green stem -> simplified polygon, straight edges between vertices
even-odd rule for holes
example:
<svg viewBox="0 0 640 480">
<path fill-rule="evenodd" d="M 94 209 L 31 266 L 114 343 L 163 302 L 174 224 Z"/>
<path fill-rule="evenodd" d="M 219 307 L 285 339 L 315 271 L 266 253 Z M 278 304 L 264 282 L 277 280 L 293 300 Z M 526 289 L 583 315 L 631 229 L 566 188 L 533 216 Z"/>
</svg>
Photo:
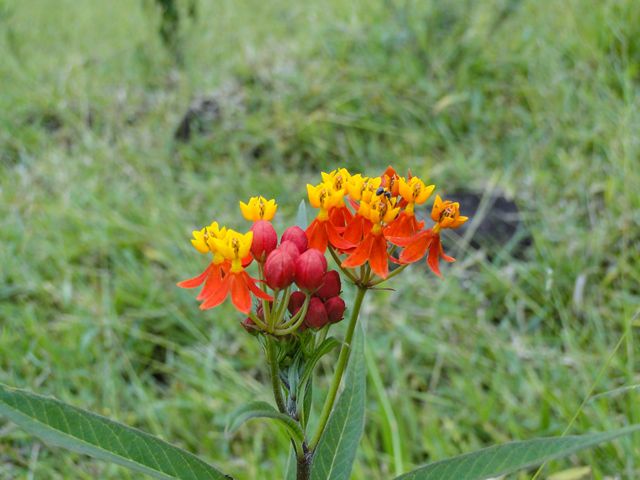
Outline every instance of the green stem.
<svg viewBox="0 0 640 480">
<path fill-rule="evenodd" d="M 310 451 L 313 452 L 326 426 L 328 419 L 333 408 L 339 387 L 350 356 L 351 346 L 356 324 L 367 288 L 359 285 L 357 292 L 352 313 L 349 322 L 346 335 L 340 351 L 336 368 L 329 391 L 324 404 L 320 417 L 317 430 L 309 446 Z"/>
<path fill-rule="evenodd" d="M 310 301 L 311 295 L 307 294 L 303 305 L 299 311 L 286 322 L 280 326 L 280 328 L 276 329 L 274 333 L 277 335 L 285 335 L 291 333 L 299 328 L 303 321 L 306 315 Z"/>
<path fill-rule="evenodd" d="M 380 284 L 396 276 L 404 270 L 408 265 L 409 264 L 406 264 L 399 267 L 394 270 L 385 278 L 380 278 L 376 280 L 371 282 L 368 284 L 370 287 L 379 285 Z"/>
<path fill-rule="evenodd" d="M 269 334 L 265 335 L 267 345 L 267 360 L 269 364 L 273 392 L 276 403 L 280 412 L 282 413 L 286 413 L 286 408 L 279 377 L 279 369 L 276 348 L 273 338 Z"/>
<path fill-rule="evenodd" d="M 256 325 L 262 330 L 266 332 L 269 331 L 269 327 L 252 312 L 249 312 L 248 316 L 249 316 Z"/>
<path fill-rule="evenodd" d="M 358 284 L 358 280 L 353 273 L 349 270 L 343 267 L 341 261 L 333 247 L 329 245 L 328 249 L 338 267 L 354 284 Z"/>
</svg>

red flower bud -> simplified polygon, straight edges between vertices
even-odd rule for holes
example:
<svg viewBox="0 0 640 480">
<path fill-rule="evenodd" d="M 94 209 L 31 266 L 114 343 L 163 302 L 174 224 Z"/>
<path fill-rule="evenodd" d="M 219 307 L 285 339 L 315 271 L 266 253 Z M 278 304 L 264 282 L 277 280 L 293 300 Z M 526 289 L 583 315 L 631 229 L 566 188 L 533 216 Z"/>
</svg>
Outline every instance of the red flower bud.
<svg viewBox="0 0 640 480">
<path fill-rule="evenodd" d="M 327 312 L 329 322 L 336 323 L 343 319 L 346 306 L 344 300 L 338 296 L 334 296 L 325 301 L 324 306 Z"/>
<path fill-rule="evenodd" d="M 263 302 L 262 304 L 261 300 L 256 309 L 256 314 L 260 320 L 264 321 L 265 320 L 264 313 Z M 270 306 L 274 303 L 272 302 L 268 302 Z"/>
<path fill-rule="evenodd" d="M 322 285 L 327 269 L 327 261 L 323 254 L 318 249 L 309 249 L 299 256 L 295 263 L 295 281 L 299 288 L 308 292 L 314 292 Z"/>
<path fill-rule="evenodd" d="M 295 315 L 303 305 L 306 297 L 304 293 L 300 291 L 296 291 L 291 294 L 288 305 L 288 310 L 291 315 Z"/>
<path fill-rule="evenodd" d="M 270 222 L 263 220 L 258 220 L 252 225 L 251 230 L 253 233 L 253 239 L 251 247 L 251 252 L 254 258 L 259 262 L 263 262 L 267 257 L 277 246 L 277 234 L 274 228 Z"/>
<path fill-rule="evenodd" d="M 288 241 L 283 241 L 279 246 L 278 248 L 281 249 L 289 254 L 294 261 L 300 256 L 301 252 L 298 247 L 294 242 L 287 240 Z"/>
<path fill-rule="evenodd" d="M 317 329 L 321 328 L 326 325 L 329 321 L 328 315 L 322 300 L 316 297 L 315 297 L 310 300 L 307 312 L 305 319 L 305 323 L 308 327 Z"/>
<path fill-rule="evenodd" d="M 297 226 L 291 226 L 284 231 L 281 237 L 281 243 L 287 241 L 291 241 L 297 246 L 300 253 L 304 253 L 308 248 L 308 240 L 304 230 Z"/>
<path fill-rule="evenodd" d="M 295 263 L 291 256 L 285 251 L 279 248 L 277 248 L 271 252 L 268 256 L 264 266 L 264 275 L 267 285 L 274 290 L 282 289 L 288 287 L 293 281 L 295 270 Z"/>
<path fill-rule="evenodd" d="M 249 333 L 255 336 L 258 332 L 258 328 L 251 318 L 247 317 L 244 321 L 241 322 L 241 326 Z"/>
<path fill-rule="evenodd" d="M 314 293 L 319 297 L 323 299 L 327 299 L 339 295 L 341 290 L 341 281 L 339 273 L 335 269 L 327 272 L 324 278 L 323 283 L 319 289 Z"/>
</svg>

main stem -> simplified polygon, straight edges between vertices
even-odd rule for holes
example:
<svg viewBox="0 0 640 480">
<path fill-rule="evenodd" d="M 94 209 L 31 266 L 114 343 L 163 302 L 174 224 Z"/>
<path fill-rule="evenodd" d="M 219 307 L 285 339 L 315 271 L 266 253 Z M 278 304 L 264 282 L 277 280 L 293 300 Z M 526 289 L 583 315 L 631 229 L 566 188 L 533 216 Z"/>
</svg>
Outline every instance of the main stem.
<svg viewBox="0 0 640 480">
<path fill-rule="evenodd" d="M 270 368 L 270 373 L 273 391 L 277 406 L 281 413 L 287 413 L 279 377 L 279 369 L 276 348 L 273 338 L 268 334 L 266 335 L 267 347 L 267 358 Z"/>
<path fill-rule="evenodd" d="M 333 408 L 339 387 L 350 356 L 351 346 L 356 324 L 365 294 L 367 290 L 366 286 L 358 285 L 358 288 L 354 305 L 349 322 L 345 339 L 340 351 L 336 368 L 328 394 L 324 403 L 315 435 L 309 445 L 309 450 L 313 452 L 326 426 L 330 414 Z"/>
</svg>

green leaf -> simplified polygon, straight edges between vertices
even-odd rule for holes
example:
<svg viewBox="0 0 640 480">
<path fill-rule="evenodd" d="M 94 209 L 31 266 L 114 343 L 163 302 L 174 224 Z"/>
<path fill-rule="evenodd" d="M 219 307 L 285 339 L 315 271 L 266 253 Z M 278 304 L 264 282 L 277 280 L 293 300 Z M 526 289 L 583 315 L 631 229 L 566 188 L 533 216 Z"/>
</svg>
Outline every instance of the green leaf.
<svg viewBox="0 0 640 480">
<path fill-rule="evenodd" d="M 297 459 L 295 451 L 292 447 L 291 449 L 286 466 L 285 480 L 296 480 L 297 472 Z"/>
<path fill-rule="evenodd" d="M 322 342 L 315 350 L 308 360 L 307 360 L 302 374 L 300 380 L 300 385 L 305 385 L 311 378 L 314 369 L 318 361 L 325 355 L 330 352 L 335 348 L 340 345 L 339 341 L 333 337 L 329 337 Z"/>
<path fill-rule="evenodd" d="M 348 480 L 351 472 L 356 453 L 364 427 L 366 382 L 366 371 L 364 355 L 364 334 L 359 326 L 354 341 L 346 376 L 344 389 L 333 410 L 318 444 L 314 456 L 311 473 L 311 480 Z"/>
<path fill-rule="evenodd" d="M 119 464 L 133 470 L 144 473 L 159 479 L 202 480 L 216 480 L 231 479 L 197 457 L 160 439 L 138 430 L 118 423 L 98 415 L 76 408 L 54 399 L 5 386 L 0 384 L 0 413 L 30 433 L 39 437 L 47 443 L 107 461 Z"/>
<path fill-rule="evenodd" d="M 430 464 L 396 478 L 396 480 L 480 480 L 507 474 L 552 460 L 567 456 L 580 450 L 588 448 L 640 430 L 640 425 L 635 425 L 609 432 L 597 433 L 573 436 L 541 438 L 498 445 L 477 451 Z"/>
<path fill-rule="evenodd" d="M 306 204 L 305 200 L 301 200 L 297 211 L 296 220 L 296 225 L 305 231 L 309 223 L 308 218 Z"/>
<path fill-rule="evenodd" d="M 297 422 L 290 417 L 284 414 L 279 412 L 267 402 L 259 401 L 255 401 L 247 404 L 241 407 L 231 414 L 227 427 L 228 432 L 235 432 L 242 424 L 251 419 L 256 418 L 270 418 L 276 420 L 287 430 L 291 437 L 295 439 L 300 443 L 304 440 L 304 433 Z"/>
<path fill-rule="evenodd" d="M 313 352 L 310 357 L 306 360 L 303 371 L 300 377 L 297 393 L 297 398 L 302 400 L 302 410 L 299 411 L 302 426 L 305 427 L 308 422 L 312 404 L 312 392 L 313 388 L 312 381 L 312 374 L 319 360 L 325 355 L 330 352 L 341 343 L 333 337 L 329 337 L 322 342 Z"/>
</svg>

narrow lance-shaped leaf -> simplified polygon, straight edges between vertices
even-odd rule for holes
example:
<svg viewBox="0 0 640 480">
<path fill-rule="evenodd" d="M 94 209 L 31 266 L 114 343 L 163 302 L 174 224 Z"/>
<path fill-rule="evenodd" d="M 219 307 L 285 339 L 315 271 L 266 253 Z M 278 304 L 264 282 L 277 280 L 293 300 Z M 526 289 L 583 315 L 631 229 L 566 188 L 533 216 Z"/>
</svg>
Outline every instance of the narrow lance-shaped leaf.
<svg viewBox="0 0 640 480">
<path fill-rule="evenodd" d="M 39 437 L 47 443 L 121 465 L 133 470 L 164 480 L 224 480 L 230 478 L 194 455 L 146 433 L 113 421 L 101 416 L 76 408 L 54 399 L 0 385 L 0 413 L 30 433 Z"/>
<path fill-rule="evenodd" d="M 305 231 L 309 224 L 307 211 L 306 204 L 305 200 L 301 200 L 297 211 L 296 220 L 296 225 Z"/>
<path fill-rule="evenodd" d="M 588 434 L 576 436 L 541 438 L 498 445 L 474 452 L 430 464 L 396 478 L 396 480 L 482 480 L 508 474 L 523 469 L 541 464 L 548 461 L 564 457 L 583 449 L 591 447 L 640 430 L 640 425 L 635 425 L 609 432 Z"/>
<path fill-rule="evenodd" d="M 244 405 L 231 414 L 227 428 L 228 432 L 234 432 L 244 423 L 249 420 L 255 418 L 269 418 L 275 420 L 285 427 L 291 437 L 295 439 L 300 443 L 304 440 L 304 433 L 297 422 L 290 417 L 277 411 L 273 406 L 266 402 L 260 401 L 256 401 Z"/>
<path fill-rule="evenodd" d="M 326 428 L 321 437 L 315 452 L 312 465 L 311 480 L 348 480 L 350 475 L 364 427 L 366 378 L 366 370 L 364 356 L 364 335 L 362 328 L 358 325 L 350 357 L 350 361 L 347 371 L 344 390 L 340 396 L 328 421 Z"/>
</svg>

